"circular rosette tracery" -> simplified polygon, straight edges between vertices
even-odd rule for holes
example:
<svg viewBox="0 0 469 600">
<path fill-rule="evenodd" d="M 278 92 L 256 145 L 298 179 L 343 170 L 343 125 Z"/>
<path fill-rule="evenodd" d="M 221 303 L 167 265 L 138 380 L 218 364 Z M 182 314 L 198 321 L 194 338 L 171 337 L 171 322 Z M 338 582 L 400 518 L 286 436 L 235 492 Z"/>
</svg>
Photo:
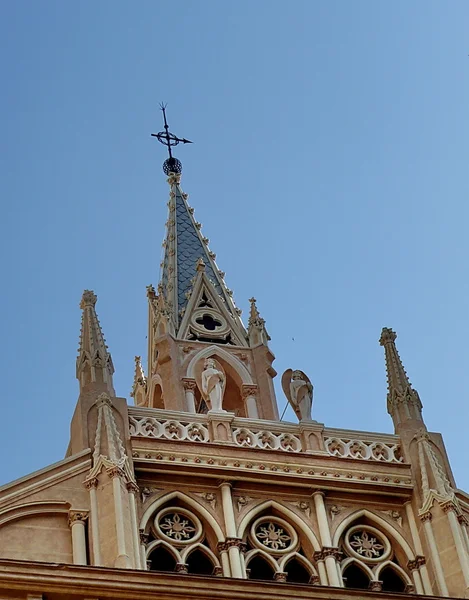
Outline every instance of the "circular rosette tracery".
<svg viewBox="0 0 469 600">
<path fill-rule="evenodd" d="M 171 542 L 175 546 L 182 546 L 194 543 L 200 540 L 203 534 L 203 529 L 200 520 L 192 513 L 184 508 L 176 507 L 169 507 L 160 512 L 155 518 L 154 522 L 154 526 L 159 537 Z"/>
<path fill-rule="evenodd" d="M 391 556 L 392 548 L 390 542 L 381 532 L 373 527 L 362 525 L 358 525 L 349 529 L 345 537 L 345 545 L 349 554 L 358 558 L 365 562 L 372 563 L 382 562 Z"/>
<path fill-rule="evenodd" d="M 295 530 L 285 521 L 276 517 L 270 516 L 266 516 L 258 519 L 252 524 L 250 531 L 250 539 L 255 546 L 270 553 L 278 555 L 285 554 L 294 550 L 298 545 L 298 537 Z"/>
</svg>

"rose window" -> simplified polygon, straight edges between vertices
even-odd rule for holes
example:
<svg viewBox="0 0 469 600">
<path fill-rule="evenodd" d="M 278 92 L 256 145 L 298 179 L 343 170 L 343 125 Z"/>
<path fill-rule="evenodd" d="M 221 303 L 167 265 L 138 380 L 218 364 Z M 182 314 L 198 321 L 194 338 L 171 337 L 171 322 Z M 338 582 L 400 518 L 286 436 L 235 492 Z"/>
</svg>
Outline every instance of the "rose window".
<svg viewBox="0 0 469 600">
<path fill-rule="evenodd" d="M 369 526 L 362 526 L 358 525 L 350 529 L 346 534 L 345 541 L 346 547 L 350 554 L 354 555 L 367 562 L 380 562 L 388 558 L 391 553 L 391 546 L 388 540 L 381 532 L 374 528 Z"/>
<path fill-rule="evenodd" d="M 255 535 L 264 545 L 274 550 L 284 549 L 291 544 L 291 537 L 279 526 L 271 522 L 258 527 Z"/>
<path fill-rule="evenodd" d="M 276 517 L 263 517 L 255 521 L 251 528 L 250 536 L 251 540 L 257 547 L 274 554 L 280 554 L 292 551 L 297 544 L 298 540 L 297 535 L 293 528 L 285 521 Z"/>
<path fill-rule="evenodd" d="M 155 520 L 155 527 L 159 536 L 172 542 L 173 545 L 183 545 L 195 542 L 201 537 L 203 532 L 201 524 L 198 518 L 186 509 L 173 507 L 164 510 L 158 514 Z"/>
</svg>

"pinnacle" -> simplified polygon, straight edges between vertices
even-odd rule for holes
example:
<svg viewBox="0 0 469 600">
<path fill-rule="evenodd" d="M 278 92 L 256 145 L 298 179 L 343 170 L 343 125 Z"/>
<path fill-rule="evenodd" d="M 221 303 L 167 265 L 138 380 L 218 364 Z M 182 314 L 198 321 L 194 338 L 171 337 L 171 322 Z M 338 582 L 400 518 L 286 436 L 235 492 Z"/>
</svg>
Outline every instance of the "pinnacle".
<svg viewBox="0 0 469 600">
<path fill-rule="evenodd" d="M 383 346 L 387 343 L 391 343 L 395 341 L 397 337 L 397 335 L 391 328 L 383 327 L 379 341 L 380 345 Z"/>
<path fill-rule="evenodd" d="M 80 304 L 80 308 L 83 309 L 88 306 L 94 307 L 95 306 L 97 301 L 97 297 L 92 290 L 84 290 Z"/>
</svg>

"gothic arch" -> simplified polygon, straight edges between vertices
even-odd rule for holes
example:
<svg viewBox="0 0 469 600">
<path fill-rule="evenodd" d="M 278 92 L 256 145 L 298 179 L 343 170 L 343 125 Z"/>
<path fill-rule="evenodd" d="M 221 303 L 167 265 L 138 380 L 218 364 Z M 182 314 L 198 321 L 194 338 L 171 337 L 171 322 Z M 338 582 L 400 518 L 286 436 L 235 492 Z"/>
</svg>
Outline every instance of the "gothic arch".
<svg viewBox="0 0 469 600">
<path fill-rule="evenodd" d="M 402 534 L 385 519 L 373 512 L 367 509 L 361 509 L 351 513 L 338 525 L 333 537 L 333 546 L 338 546 L 341 537 L 348 526 L 361 517 L 366 517 L 376 524 L 389 534 L 392 539 L 398 544 L 406 555 L 408 560 L 413 560 L 415 556 L 414 552 L 409 544 Z"/>
<path fill-rule="evenodd" d="M 355 564 L 359 568 L 369 577 L 370 581 L 377 579 L 373 573 L 369 566 L 364 563 L 353 557 L 349 557 L 340 564 L 341 577 L 342 576 L 347 567 L 351 564 Z"/>
<path fill-rule="evenodd" d="M 288 562 L 292 559 L 296 559 L 303 565 L 310 575 L 318 575 L 314 567 L 310 561 L 305 557 L 297 552 L 293 552 L 283 557 L 279 561 L 279 567 L 280 571 L 284 572 L 286 567 L 288 566 Z"/>
<path fill-rule="evenodd" d="M 140 529 L 146 530 L 150 519 L 159 507 L 171 500 L 176 498 L 187 504 L 189 506 L 197 513 L 202 516 L 211 527 L 216 537 L 218 542 L 223 542 L 225 538 L 220 526 L 211 513 L 203 506 L 198 502 L 189 496 L 179 491 L 175 491 L 166 494 L 154 500 L 145 511 L 140 522 Z"/>
<path fill-rule="evenodd" d="M 180 554 L 178 550 L 165 541 L 161 540 L 155 540 L 150 543 L 146 549 L 146 554 L 147 560 L 153 551 L 153 550 L 159 546 L 163 547 L 173 556 L 177 563 L 183 562 Z"/>
<path fill-rule="evenodd" d="M 313 531 L 304 520 L 291 510 L 279 503 L 273 500 L 268 500 L 252 508 L 243 518 L 239 524 L 238 529 L 238 537 L 243 538 L 245 531 L 254 518 L 263 511 L 269 508 L 273 508 L 297 526 L 301 533 L 303 533 L 314 549 L 314 551 L 321 551 L 321 546 Z"/>
<path fill-rule="evenodd" d="M 246 568 L 248 568 L 250 561 L 256 556 L 261 556 L 272 568 L 274 573 L 279 572 L 279 566 L 272 556 L 260 549 L 254 549 L 249 551 L 246 555 L 245 560 Z"/>
<path fill-rule="evenodd" d="M 382 570 L 388 567 L 392 568 L 399 576 L 401 576 L 404 581 L 407 585 L 412 585 L 412 582 L 408 574 L 398 565 L 392 561 L 388 560 L 379 565 L 375 570 L 375 579 L 379 580 Z"/>
<path fill-rule="evenodd" d="M 248 370 L 243 363 L 223 348 L 215 345 L 212 345 L 199 351 L 190 361 L 187 367 L 185 378 L 195 379 L 195 365 L 201 360 L 208 357 L 217 356 L 231 366 L 240 379 L 241 384 L 253 385 L 253 380 Z"/>
<path fill-rule="evenodd" d="M 214 566 L 220 566 L 220 562 L 214 553 L 208 547 L 201 543 L 196 543 L 184 549 L 181 555 L 182 562 L 186 562 L 190 554 L 196 549 L 198 549 L 204 553 L 212 562 Z"/>
<path fill-rule="evenodd" d="M 162 379 L 159 374 L 153 374 L 150 381 L 151 381 L 150 388 L 150 392 L 148 397 L 149 407 L 154 408 L 164 408 L 164 392 Z M 163 404 L 163 406 L 154 406 L 155 402 L 155 391 L 158 385 L 160 389 L 160 393 L 157 395 L 156 400 L 159 403 Z"/>
</svg>

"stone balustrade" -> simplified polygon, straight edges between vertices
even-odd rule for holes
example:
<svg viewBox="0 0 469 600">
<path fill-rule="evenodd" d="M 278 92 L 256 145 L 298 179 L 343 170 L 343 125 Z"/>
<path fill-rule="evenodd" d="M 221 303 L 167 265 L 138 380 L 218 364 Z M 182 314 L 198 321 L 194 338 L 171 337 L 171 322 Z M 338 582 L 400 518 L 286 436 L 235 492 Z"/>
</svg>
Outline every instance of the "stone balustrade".
<svg viewBox="0 0 469 600">
<path fill-rule="evenodd" d="M 312 421 L 305 421 L 297 424 L 284 422 L 241 418 L 236 418 L 233 413 L 195 414 L 144 408 L 129 407 L 129 428 L 131 437 L 194 442 L 199 443 L 224 443 L 239 447 L 293 453 L 314 453 L 352 460 L 361 460 L 403 464 L 399 436 L 378 433 L 373 434 L 356 431 L 324 428 L 322 424 Z M 222 440 L 217 436 L 218 427 L 212 427 L 215 420 L 217 424 L 224 423 L 227 434 Z"/>
</svg>

